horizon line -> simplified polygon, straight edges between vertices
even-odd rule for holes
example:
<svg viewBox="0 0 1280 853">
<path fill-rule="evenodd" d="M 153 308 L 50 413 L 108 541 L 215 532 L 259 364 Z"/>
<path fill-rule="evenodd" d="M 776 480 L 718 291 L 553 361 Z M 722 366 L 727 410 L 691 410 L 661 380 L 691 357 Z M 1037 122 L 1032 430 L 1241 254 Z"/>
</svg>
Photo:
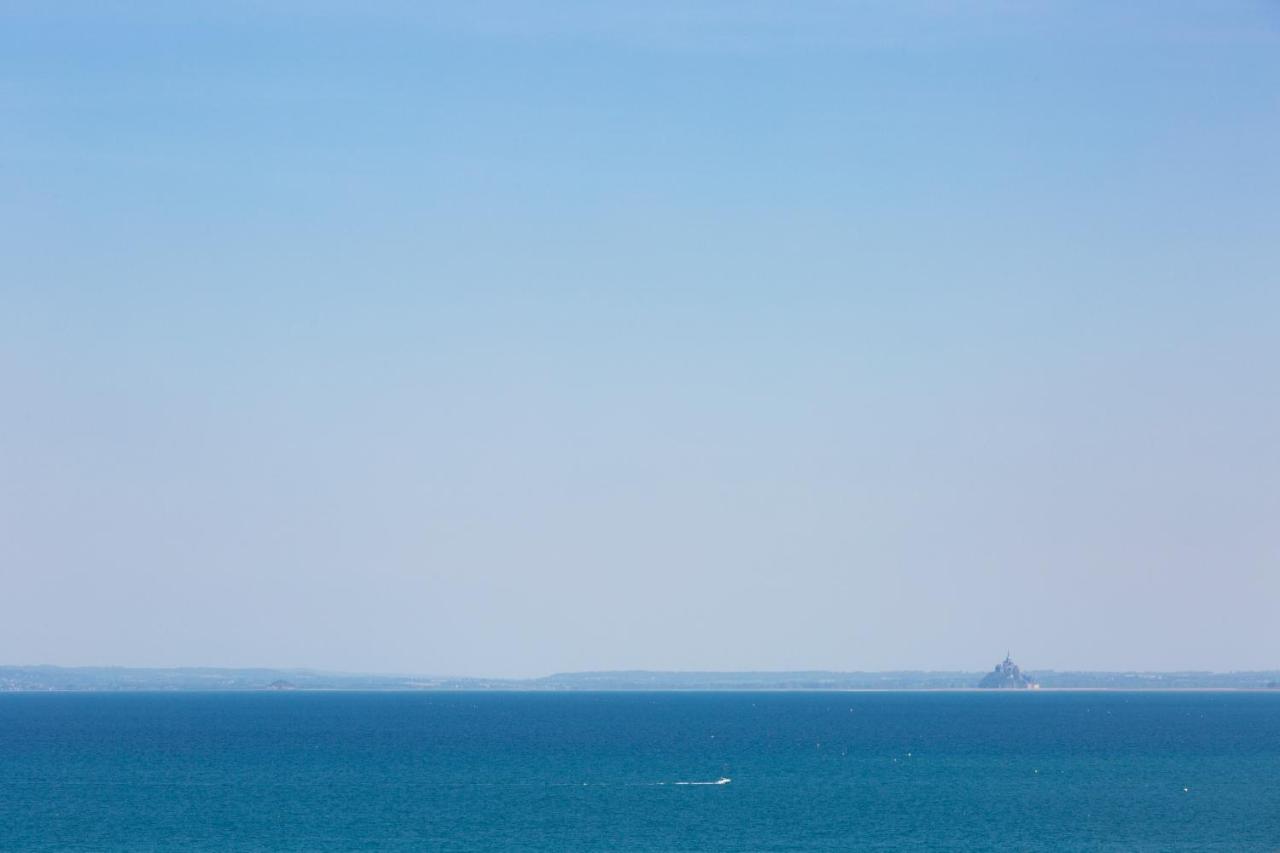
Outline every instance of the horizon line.
<svg viewBox="0 0 1280 853">
<path fill-rule="evenodd" d="M 0 663 L 0 669 L 109 670 L 162 671 L 275 672 L 311 673 L 317 675 L 481 680 L 498 681 L 534 681 L 566 676 L 599 675 L 677 675 L 688 676 L 711 675 L 890 675 L 911 674 L 966 675 L 989 672 L 991 668 L 973 669 L 939 668 L 858 669 L 803 668 L 795 669 L 700 669 L 644 668 L 600 669 L 561 669 L 537 675 L 487 675 L 380 670 L 343 669 L 304 665 L 223 665 L 189 664 L 160 665 L 96 664 Z M 1023 667 L 1025 672 L 1068 674 L 1154 675 L 1196 674 L 1200 675 L 1259 674 L 1280 673 L 1280 662 L 1275 668 L 1213 669 L 1136 669 L 1043 668 Z"/>
</svg>

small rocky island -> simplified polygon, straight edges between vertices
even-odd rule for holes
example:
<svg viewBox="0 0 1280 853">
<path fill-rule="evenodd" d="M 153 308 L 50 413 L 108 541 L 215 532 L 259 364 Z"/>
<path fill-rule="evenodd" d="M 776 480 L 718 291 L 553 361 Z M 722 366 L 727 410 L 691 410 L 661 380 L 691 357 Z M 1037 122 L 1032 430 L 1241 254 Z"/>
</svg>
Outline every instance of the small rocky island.
<svg viewBox="0 0 1280 853">
<path fill-rule="evenodd" d="M 1039 689 L 1039 684 L 1023 673 L 1007 653 L 1005 659 L 990 672 L 979 682 L 978 687 L 986 689 Z"/>
</svg>

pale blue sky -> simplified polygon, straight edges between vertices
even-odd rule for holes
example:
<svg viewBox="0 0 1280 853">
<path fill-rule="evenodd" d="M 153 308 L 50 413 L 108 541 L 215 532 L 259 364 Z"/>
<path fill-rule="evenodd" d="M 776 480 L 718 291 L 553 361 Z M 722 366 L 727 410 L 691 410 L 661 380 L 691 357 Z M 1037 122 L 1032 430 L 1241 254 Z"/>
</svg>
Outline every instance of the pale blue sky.
<svg viewBox="0 0 1280 853">
<path fill-rule="evenodd" d="M 506 676 L 585 668 L 985 668 L 1009 650 L 1032 668 L 1280 668 L 1280 79 L 1280 6 L 1273 2 L 673 2 L 547 3 L 4 3 L 0 14 L 0 663 L 271 665 Z"/>
</svg>

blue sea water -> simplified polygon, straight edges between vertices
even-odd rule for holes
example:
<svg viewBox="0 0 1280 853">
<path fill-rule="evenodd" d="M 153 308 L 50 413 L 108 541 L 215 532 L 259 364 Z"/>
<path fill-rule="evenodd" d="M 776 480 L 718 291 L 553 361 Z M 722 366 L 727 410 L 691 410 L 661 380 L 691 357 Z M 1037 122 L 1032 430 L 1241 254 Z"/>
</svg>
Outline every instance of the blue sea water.
<svg viewBox="0 0 1280 853">
<path fill-rule="evenodd" d="M 296 850 L 765 851 L 892 850 L 1143 851 L 1280 849 L 1280 695 L 1256 693 L 390 693 L 0 694 L 0 850 Z"/>
</svg>

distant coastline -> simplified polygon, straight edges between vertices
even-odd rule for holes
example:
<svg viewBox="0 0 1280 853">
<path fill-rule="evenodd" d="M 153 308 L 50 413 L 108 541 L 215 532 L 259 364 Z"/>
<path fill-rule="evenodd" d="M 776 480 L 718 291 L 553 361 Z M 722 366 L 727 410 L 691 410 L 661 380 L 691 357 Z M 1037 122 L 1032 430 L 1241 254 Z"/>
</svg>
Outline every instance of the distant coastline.
<svg viewBox="0 0 1280 853">
<path fill-rule="evenodd" d="M 163 668 L 20 666 L 0 666 L 0 692 L 246 691 L 452 691 L 475 690 L 510 691 L 965 691 L 982 689 L 977 685 L 990 673 L 979 671 L 914 671 L 862 672 L 813 671 L 729 672 L 606 671 L 562 673 L 527 679 L 415 676 L 328 672 L 302 669 Z M 1280 670 L 1223 672 L 1189 671 L 1161 672 L 1124 672 L 1029 670 L 1025 673 L 1045 691 L 1116 690 L 1173 691 L 1243 690 L 1280 692 Z"/>
</svg>

